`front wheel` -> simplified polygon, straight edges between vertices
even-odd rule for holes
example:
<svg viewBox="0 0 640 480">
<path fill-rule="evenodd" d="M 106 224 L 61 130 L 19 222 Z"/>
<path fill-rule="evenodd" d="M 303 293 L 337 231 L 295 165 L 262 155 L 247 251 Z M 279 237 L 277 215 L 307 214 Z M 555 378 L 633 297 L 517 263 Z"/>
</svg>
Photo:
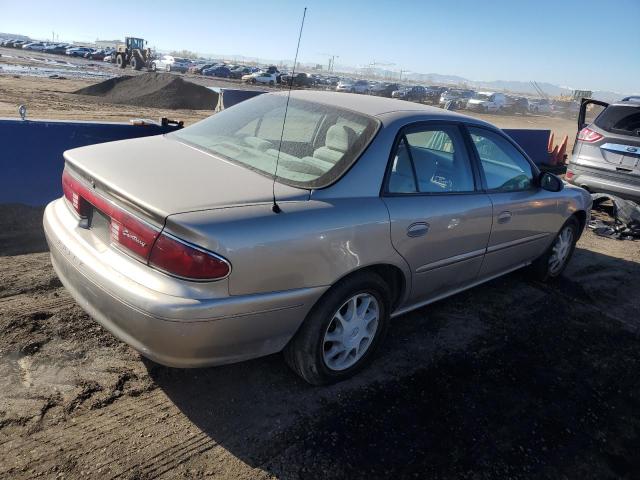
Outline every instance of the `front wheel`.
<svg viewBox="0 0 640 480">
<path fill-rule="evenodd" d="M 170 72 L 171 71 L 171 67 L 172 66 L 168 65 L 166 67 L 166 72 Z"/>
<path fill-rule="evenodd" d="M 578 238 L 580 225 L 575 217 L 570 217 L 561 228 L 551 245 L 543 255 L 533 262 L 530 268 L 532 273 L 537 280 L 545 281 L 559 277 L 565 269 L 573 254 Z"/>
<path fill-rule="evenodd" d="M 389 323 L 390 299 L 389 287 L 383 279 L 375 273 L 365 272 L 349 277 L 332 287 L 313 308 L 294 337 L 285 348 L 285 358 L 290 367 L 308 383 L 316 385 L 334 383 L 350 377 L 367 365 L 372 359 L 376 349 L 385 335 Z"/>
</svg>

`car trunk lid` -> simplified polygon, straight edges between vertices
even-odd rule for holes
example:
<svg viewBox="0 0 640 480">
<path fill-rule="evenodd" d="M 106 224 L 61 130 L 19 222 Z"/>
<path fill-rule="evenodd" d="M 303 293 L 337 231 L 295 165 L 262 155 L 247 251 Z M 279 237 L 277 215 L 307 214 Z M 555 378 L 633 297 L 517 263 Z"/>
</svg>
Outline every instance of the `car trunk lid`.
<svg viewBox="0 0 640 480">
<path fill-rule="evenodd" d="M 268 202 L 273 201 L 274 187 L 272 179 L 218 157 L 164 136 L 157 136 L 114 142 L 68 150 L 64 155 L 67 167 L 103 196 L 155 223 L 162 223 L 168 215 L 179 213 Z M 310 191 L 275 183 L 275 195 L 278 201 L 307 200 Z"/>
</svg>

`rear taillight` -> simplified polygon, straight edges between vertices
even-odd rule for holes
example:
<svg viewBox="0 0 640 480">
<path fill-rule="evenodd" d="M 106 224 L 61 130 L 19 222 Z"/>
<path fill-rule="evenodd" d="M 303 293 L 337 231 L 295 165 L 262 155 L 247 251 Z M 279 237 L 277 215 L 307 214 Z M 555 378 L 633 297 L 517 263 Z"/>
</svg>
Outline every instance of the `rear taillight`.
<svg viewBox="0 0 640 480">
<path fill-rule="evenodd" d="M 589 143 L 593 143 L 598 141 L 604 137 L 600 134 L 586 127 L 579 132 L 578 136 L 578 140 Z"/>
<path fill-rule="evenodd" d="M 74 210 L 82 218 L 87 218 L 92 214 L 91 205 L 110 219 L 110 240 L 113 245 L 156 269 L 171 275 L 190 280 L 200 281 L 221 279 L 227 276 L 231 270 L 230 264 L 223 258 L 214 253 L 186 243 L 168 234 L 160 234 L 160 230 L 129 213 L 103 197 L 74 178 L 65 170 L 62 177 L 64 195 Z"/>
<path fill-rule="evenodd" d="M 110 219 L 110 237 L 111 243 L 146 262 L 151 252 L 152 246 L 159 234 L 160 230 L 135 217 L 103 197 L 74 178 L 65 170 L 62 177 L 63 190 L 65 196 L 74 210 L 83 218 L 87 218 L 91 212 L 92 205 Z"/>
<path fill-rule="evenodd" d="M 62 177 L 62 182 L 63 192 L 65 197 L 71 206 L 78 215 L 83 218 L 87 218 L 89 211 L 89 206 L 83 198 L 80 193 L 82 186 L 77 180 L 72 177 L 64 170 Z"/>
<path fill-rule="evenodd" d="M 222 279 L 230 273 L 230 265 L 226 260 L 211 252 L 187 244 L 167 234 L 161 234 L 155 243 L 149 259 L 149 265 L 168 274 L 187 279 L 201 281 Z"/>
</svg>

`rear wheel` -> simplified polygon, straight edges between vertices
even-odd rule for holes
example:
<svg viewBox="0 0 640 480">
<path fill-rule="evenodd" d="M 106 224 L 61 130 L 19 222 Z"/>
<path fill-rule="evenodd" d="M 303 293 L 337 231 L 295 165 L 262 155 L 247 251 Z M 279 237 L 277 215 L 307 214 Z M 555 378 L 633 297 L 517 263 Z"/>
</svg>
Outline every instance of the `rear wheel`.
<svg viewBox="0 0 640 480">
<path fill-rule="evenodd" d="M 166 72 L 170 72 L 171 71 L 171 67 L 172 66 L 168 65 L 166 67 Z"/>
<path fill-rule="evenodd" d="M 533 262 L 530 268 L 532 273 L 536 279 L 544 281 L 558 277 L 562 274 L 573 254 L 578 237 L 580 226 L 578 220 L 574 217 L 570 217 L 561 228 L 551 245 L 543 255 Z"/>
<path fill-rule="evenodd" d="M 371 360 L 376 349 L 385 335 L 389 322 L 390 298 L 389 288 L 382 278 L 374 273 L 364 272 L 348 278 L 333 286 L 313 308 L 294 337 L 285 348 L 285 358 L 290 367 L 307 382 L 317 385 L 333 383 L 349 378 L 368 364 Z"/>
<path fill-rule="evenodd" d="M 116 63 L 119 68 L 125 68 L 126 65 L 125 64 L 124 55 L 122 54 L 118 54 L 116 58 Z"/>
</svg>

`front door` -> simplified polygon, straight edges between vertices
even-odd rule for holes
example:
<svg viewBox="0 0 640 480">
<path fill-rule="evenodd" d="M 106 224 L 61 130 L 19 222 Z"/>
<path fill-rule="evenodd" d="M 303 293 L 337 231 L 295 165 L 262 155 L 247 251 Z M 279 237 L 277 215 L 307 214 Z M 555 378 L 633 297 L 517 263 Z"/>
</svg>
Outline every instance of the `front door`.
<svg viewBox="0 0 640 480">
<path fill-rule="evenodd" d="M 455 124 L 420 123 L 405 129 L 397 140 L 385 187 L 383 199 L 389 210 L 391 221 L 391 237 L 394 248 L 405 258 L 412 271 L 412 284 L 410 302 L 415 303 L 429 300 L 473 282 L 477 277 L 483 259 L 491 228 L 492 207 L 488 196 L 476 188 L 479 183 L 479 177 L 472 166 L 460 128 Z"/>
<path fill-rule="evenodd" d="M 480 274 L 483 279 L 511 270 L 531 261 L 543 253 L 560 227 L 557 223 L 558 215 L 557 195 L 540 188 L 536 179 L 537 171 L 526 157 L 503 135 L 488 129 L 469 126 L 469 131 L 481 168 L 488 195 L 493 205 L 493 224 L 486 254 Z"/>
</svg>

